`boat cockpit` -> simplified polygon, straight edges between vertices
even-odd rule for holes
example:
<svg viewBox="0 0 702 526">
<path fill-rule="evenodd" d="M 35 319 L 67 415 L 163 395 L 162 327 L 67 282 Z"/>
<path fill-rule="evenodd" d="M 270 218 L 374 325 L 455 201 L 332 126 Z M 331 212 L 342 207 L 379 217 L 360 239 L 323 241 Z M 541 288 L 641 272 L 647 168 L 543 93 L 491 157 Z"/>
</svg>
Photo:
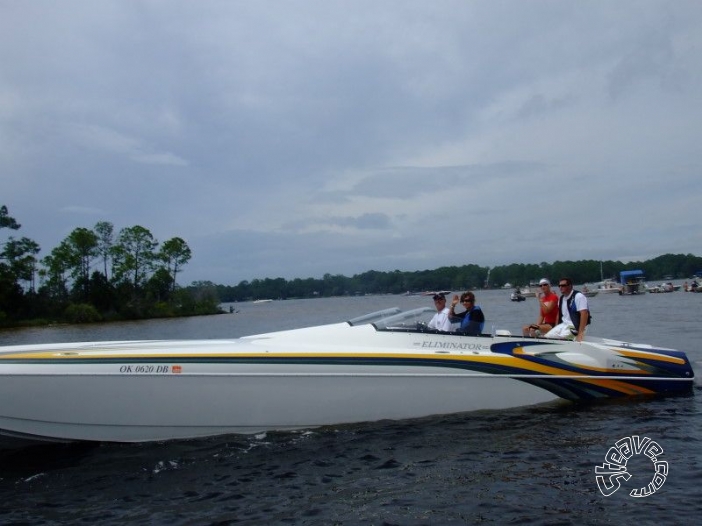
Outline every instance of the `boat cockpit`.
<svg viewBox="0 0 702 526">
<path fill-rule="evenodd" d="M 423 307 L 405 311 L 398 308 L 391 308 L 378 311 L 348 320 L 349 325 L 354 326 L 368 324 L 372 324 L 377 331 L 390 332 L 404 332 L 438 334 L 449 334 L 463 336 L 467 336 L 459 331 L 457 322 L 453 331 L 449 332 L 429 328 L 428 325 L 432 318 L 436 314 L 436 310 L 429 307 Z M 509 335 L 508 331 L 496 331 L 502 335 Z M 482 334 L 478 336 L 488 337 L 492 337 L 492 334 Z"/>
</svg>

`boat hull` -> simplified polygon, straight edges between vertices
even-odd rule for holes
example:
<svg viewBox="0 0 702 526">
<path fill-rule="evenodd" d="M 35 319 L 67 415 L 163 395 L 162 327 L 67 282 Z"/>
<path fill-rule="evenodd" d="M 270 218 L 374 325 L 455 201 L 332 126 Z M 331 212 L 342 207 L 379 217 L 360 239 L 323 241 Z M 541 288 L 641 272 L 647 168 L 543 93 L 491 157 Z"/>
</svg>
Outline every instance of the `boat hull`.
<svg viewBox="0 0 702 526">
<path fill-rule="evenodd" d="M 0 428 L 22 434 L 68 440 L 135 442 L 190 438 L 234 433 L 249 434 L 273 430 L 293 430 L 345 423 L 410 418 L 483 409 L 499 409 L 556 400 L 556 395 L 537 387 L 506 377 L 497 379 L 499 397 L 485 395 L 495 389 L 495 379 L 484 376 L 467 380 L 464 375 L 449 377 L 428 367 L 422 371 L 407 371 L 407 376 L 398 376 L 402 370 L 388 376 L 349 369 L 328 375 L 307 371 L 301 374 L 291 370 L 279 375 L 260 373 L 251 376 L 231 375 L 215 376 L 194 374 L 175 378 L 106 376 L 31 378 L 2 378 L 1 399 L 18 392 L 26 394 L 0 417 Z"/>
<path fill-rule="evenodd" d="M 126 342 L 106 342 L 6 347 L 0 350 L 0 433 L 53 440 L 136 442 L 191 438 L 233 433 L 247 434 L 370 421 L 404 419 L 477 410 L 511 408 L 562 399 L 587 400 L 622 396 L 688 392 L 692 387 L 693 372 L 683 352 L 596 338 L 584 343 L 487 335 L 474 337 L 425 330 L 423 325 L 413 327 L 373 324 L 354 326 L 347 323 L 259 335 L 233 340 Z"/>
</svg>

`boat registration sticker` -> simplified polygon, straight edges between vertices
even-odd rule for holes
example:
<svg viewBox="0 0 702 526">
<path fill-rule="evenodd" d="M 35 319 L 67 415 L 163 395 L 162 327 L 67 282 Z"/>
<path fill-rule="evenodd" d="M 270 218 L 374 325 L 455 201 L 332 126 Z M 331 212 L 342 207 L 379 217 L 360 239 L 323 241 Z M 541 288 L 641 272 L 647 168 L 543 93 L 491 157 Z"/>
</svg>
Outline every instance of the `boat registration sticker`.
<svg viewBox="0 0 702 526">
<path fill-rule="evenodd" d="M 164 374 L 169 373 L 178 374 L 182 373 L 182 365 L 176 365 L 171 366 L 165 365 L 121 365 L 119 371 L 120 373 L 127 374 Z"/>
</svg>

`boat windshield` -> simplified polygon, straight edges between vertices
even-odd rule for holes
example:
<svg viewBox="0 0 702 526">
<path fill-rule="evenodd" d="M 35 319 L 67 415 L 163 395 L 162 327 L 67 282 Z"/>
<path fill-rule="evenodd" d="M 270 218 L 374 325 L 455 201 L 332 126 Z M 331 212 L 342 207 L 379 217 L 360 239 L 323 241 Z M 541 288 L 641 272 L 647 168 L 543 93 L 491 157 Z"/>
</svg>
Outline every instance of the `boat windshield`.
<svg viewBox="0 0 702 526">
<path fill-rule="evenodd" d="M 420 308 L 398 313 L 378 320 L 373 323 L 377 330 L 389 330 L 408 329 L 415 330 L 425 328 L 428 323 L 436 312 L 436 310 L 429 307 Z"/>
<path fill-rule="evenodd" d="M 377 311 L 367 314 L 348 320 L 348 324 L 352 326 L 361 325 L 371 323 L 381 319 L 390 317 L 402 312 L 400 308 L 395 307 Z"/>
</svg>

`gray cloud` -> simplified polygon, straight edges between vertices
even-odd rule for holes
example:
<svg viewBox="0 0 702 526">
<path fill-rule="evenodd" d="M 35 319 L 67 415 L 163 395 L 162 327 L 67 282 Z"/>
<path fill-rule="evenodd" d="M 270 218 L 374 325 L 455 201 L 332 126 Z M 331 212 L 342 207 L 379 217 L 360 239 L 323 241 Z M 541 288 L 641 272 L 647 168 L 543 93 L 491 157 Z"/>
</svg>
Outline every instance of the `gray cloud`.
<svg viewBox="0 0 702 526">
<path fill-rule="evenodd" d="M 226 283 L 266 276 L 301 277 L 380 270 L 433 268 L 444 264 L 534 262 L 581 258 L 622 259 L 699 251 L 702 234 L 697 226 L 701 160 L 697 143 L 702 106 L 698 103 L 702 73 L 702 8 L 696 2 L 637 1 L 598 3 L 420 1 L 190 2 L 139 2 L 68 0 L 59 4 L 42 1 L 7 3 L 0 18 L 0 201 L 23 226 L 21 234 L 38 241 L 45 255 L 74 228 L 111 220 L 117 229 L 140 224 L 161 240 L 178 235 L 190 242 L 195 254 L 182 278 Z"/>
</svg>

